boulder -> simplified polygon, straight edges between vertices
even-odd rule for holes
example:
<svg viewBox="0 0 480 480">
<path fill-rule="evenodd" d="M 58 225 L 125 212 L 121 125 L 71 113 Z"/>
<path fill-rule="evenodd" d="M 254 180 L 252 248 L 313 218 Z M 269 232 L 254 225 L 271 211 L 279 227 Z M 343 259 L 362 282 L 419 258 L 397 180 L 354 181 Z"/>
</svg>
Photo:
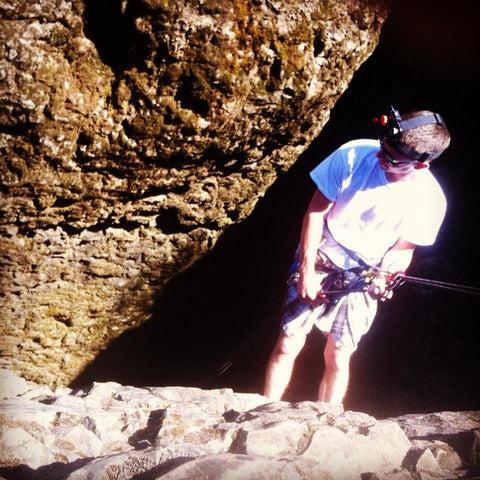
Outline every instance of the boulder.
<svg viewBox="0 0 480 480">
<path fill-rule="evenodd" d="M 0 159 L 1 201 L 0 206 L 1 364 L 21 373 L 23 377 L 49 386 L 68 385 L 100 351 L 123 332 L 148 320 L 152 303 L 165 283 L 209 251 L 226 228 L 246 218 L 274 180 L 289 168 L 323 128 L 336 101 L 346 89 L 354 73 L 374 50 L 387 12 L 380 2 L 304 1 L 236 0 L 206 1 L 119 0 L 114 2 L 37 0 L 0 1 Z"/>
</svg>

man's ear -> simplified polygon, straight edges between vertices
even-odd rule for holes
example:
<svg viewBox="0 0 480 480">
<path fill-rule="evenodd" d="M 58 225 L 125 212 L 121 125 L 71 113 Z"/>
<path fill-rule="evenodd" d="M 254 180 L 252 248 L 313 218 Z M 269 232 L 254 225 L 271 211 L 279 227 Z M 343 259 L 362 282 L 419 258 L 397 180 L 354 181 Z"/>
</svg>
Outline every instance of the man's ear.
<svg viewBox="0 0 480 480">
<path fill-rule="evenodd" d="M 415 169 L 420 169 L 429 168 L 430 166 L 430 165 L 427 161 L 427 163 L 416 162 L 415 167 Z"/>
</svg>

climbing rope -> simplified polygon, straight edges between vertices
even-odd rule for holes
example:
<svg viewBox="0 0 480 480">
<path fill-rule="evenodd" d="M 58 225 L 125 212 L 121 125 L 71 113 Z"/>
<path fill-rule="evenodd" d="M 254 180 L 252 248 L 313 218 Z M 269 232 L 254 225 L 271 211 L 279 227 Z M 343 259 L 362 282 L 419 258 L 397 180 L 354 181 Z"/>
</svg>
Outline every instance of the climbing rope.
<svg viewBox="0 0 480 480">
<path fill-rule="evenodd" d="M 392 289 L 396 288 L 400 285 L 405 282 L 418 284 L 433 287 L 446 289 L 452 291 L 469 294 L 477 296 L 480 296 L 480 288 L 472 286 L 429 279 L 411 276 L 402 273 L 398 273 L 392 280 Z"/>
<path fill-rule="evenodd" d="M 429 286 L 442 288 L 450 290 L 469 294 L 479 296 L 480 294 L 480 288 L 466 285 L 439 281 L 409 276 L 404 275 L 403 280 L 408 282 L 421 284 Z"/>
</svg>

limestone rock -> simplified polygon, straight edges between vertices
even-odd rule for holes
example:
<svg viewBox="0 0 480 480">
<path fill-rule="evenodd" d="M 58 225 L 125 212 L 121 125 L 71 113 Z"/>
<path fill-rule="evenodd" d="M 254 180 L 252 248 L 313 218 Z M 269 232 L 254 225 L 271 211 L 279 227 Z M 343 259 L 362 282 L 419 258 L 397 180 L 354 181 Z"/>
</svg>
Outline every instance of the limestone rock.
<svg viewBox="0 0 480 480">
<path fill-rule="evenodd" d="M 457 471 L 463 464 L 478 470 L 480 463 L 480 458 L 478 454 L 478 447 L 480 435 L 480 418 L 477 412 L 449 412 L 422 414 L 411 414 L 395 418 L 401 428 L 412 441 L 414 447 L 411 456 L 415 468 L 417 467 L 416 462 L 420 461 L 419 469 L 436 470 L 435 462 L 444 471 Z M 427 449 L 431 452 L 425 454 Z M 425 467 L 425 463 L 431 467 Z"/>
<path fill-rule="evenodd" d="M 428 449 L 431 453 L 440 468 L 444 471 L 454 471 L 461 468 L 462 464 L 462 460 L 456 451 L 448 444 L 439 440 L 428 441 L 424 440 L 412 440 L 411 458 L 417 460 L 419 459 L 424 452 Z"/>
<path fill-rule="evenodd" d="M 111 382 L 94 384 L 83 390 L 58 389 L 29 385 L 29 390 L 17 394 L 13 392 L 0 403 L 0 477 L 47 480 L 120 479 L 142 478 L 172 480 L 198 478 L 221 479 L 326 479 L 399 480 L 475 478 L 478 466 L 467 453 L 476 450 L 474 436 L 480 422 L 480 412 L 445 412 L 379 420 L 360 412 L 344 411 L 342 406 L 310 401 L 297 403 L 269 402 L 261 395 L 236 393 L 228 389 L 214 390 L 180 387 L 130 387 Z M 414 432 L 426 432 L 420 440 Z"/>
<path fill-rule="evenodd" d="M 224 453 L 215 456 L 207 455 L 185 463 L 164 474 L 152 477 L 156 479 L 173 480 L 185 480 L 199 475 L 203 478 L 218 480 L 260 478 L 267 480 L 299 480 L 303 478 L 308 478 L 322 480 L 331 480 L 335 479 L 318 462 L 304 458 L 294 458 L 244 455 Z"/>
<path fill-rule="evenodd" d="M 9 398 L 18 395 L 22 394 L 29 390 L 29 387 L 27 383 L 24 379 L 19 377 L 9 370 L 1 369 L 0 372 L 0 398 Z"/>
<path fill-rule="evenodd" d="M 0 158 L 1 196 L 0 210 L 1 348 L 2 364 L 22 373 L 23 377 L 50 385 L 67 385 L 114 337 L 148 319 L 151 301 L 165 282 L 210 250 L 226 227 L 246 218 L 274 180 L 291 166 L 327 122 L 330 110 L 348 85 L 355 71 L 375 48 L 386 13 L 382 4 L 374 2 L 248 0 L 196 1 L 125 0 L 114 2 L 38 0 L 0 0 Z"/>
</svg>

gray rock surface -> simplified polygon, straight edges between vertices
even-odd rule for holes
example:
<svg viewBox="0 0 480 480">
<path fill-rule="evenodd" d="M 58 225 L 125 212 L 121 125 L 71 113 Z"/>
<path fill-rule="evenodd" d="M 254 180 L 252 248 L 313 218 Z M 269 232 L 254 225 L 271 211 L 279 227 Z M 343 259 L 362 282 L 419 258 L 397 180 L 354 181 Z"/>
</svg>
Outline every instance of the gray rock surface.
<svg viewBox="0 0 480 480">
<path fill-rule="evenodd" d="M 195 478 L 222 479 L 310 479 L 314 480 L 373 479 L 401 480 L 478 478 L 478 434 L 480 426 L 480 412 L 443 412 L 379 420 L 360 412 L 345 411 L 341 405 L 307 401 L 298 403 L 269 402 L 261 395 L 236 393 L 229 389 L 207 391 L 196 388 L 172 387 L 129 387 L 114 383 L 96 383 L 88 388 L 75 391 L 61 387 L 52 390 L 47 386 L 31 385 L 11 372 L 4 370 L 0 372 L 0 477 L 6 478 L 47 479 L 165 479 L 185 480 Z"/>
<path fill-rule="evenodd" d="M 74 0 L 0 0 L 0 214 L 1 364 L 30 379 L 53 386 L 68 385 L 97 354 L 124 331 L 148 320 L 152 301 L 164 284 L 211 249 L 226 227 L 246 218 L 275 179 L 290 167 L 322 129 L 335 102 L 346 89 L 354 73 L 375 48 L 386 13 L 380 2 L 233 0 L 196 1 L 128 0 L 105 2 Z"/>
</svg>

